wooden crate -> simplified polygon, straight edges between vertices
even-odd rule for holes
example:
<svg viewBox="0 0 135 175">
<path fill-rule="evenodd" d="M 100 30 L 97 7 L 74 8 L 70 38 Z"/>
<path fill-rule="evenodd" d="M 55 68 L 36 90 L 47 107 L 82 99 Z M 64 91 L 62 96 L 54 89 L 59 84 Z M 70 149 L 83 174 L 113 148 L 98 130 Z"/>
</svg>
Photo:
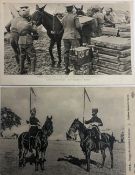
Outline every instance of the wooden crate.
<svg viewBox="0 0 135 175">
<path fill-rule="evenodd" d="M 118 50 L 122 50 L 129 49 L 131 46 L 131 40 L 128 38 L 123 38 L 112 36 L 103 36 L 99 37 L 93 38 L 91 40 L 91 44 L 95 44 L 93 45 L 98 46 L 106 48 Z"/>
<path fill-rule="evenodd" d="M 91 61 L 90 52 L 90 48 L 86 47 L 77 47 L 79 48 L 75 48 L 75 49 L 70 51 L 70 55 L 71 59 L 70 57 L 71 63 L 73 63 L 75 65 L 81 66 L 82 65 Z"/>
</svg>

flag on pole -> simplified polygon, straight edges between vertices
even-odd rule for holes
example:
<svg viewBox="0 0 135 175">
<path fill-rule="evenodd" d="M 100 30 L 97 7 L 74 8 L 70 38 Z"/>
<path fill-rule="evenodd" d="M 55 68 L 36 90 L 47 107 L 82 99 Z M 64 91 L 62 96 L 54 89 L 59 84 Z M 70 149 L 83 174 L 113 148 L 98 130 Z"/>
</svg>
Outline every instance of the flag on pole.
<svg viewBox="0 0 135 175">
<path fill-rule="evenodd" d="M 84 100 L 83 113 L 83 122 L 84 124 L 84 119 L 85 107 L 85 95 L 87 97 L 90 103 L 91 103 L 90 97 L 89 96 L 85 88 L 84 89 Z"/>
<path fill-rule="evenodd" d="M 90 102 L 91 102 L 90 98 L 85 88 L 84 87 L 84 92 L 86 95 L 89 101 Z"/>
<path fill-rule="evenodd" d="M 32 98 L 35 97 L 36 97 L 36 95 L 34 90 L 31 86 L 30 89 L 30 112 L 32 108 L 32 105 L 36 99 L 37 98 Z"/>
<path fill-rule="evenodd" d="M 30 89 L 32 93 L 36 96 L 36 95 L 33 88 L 31 87 Z"/>
</svg>

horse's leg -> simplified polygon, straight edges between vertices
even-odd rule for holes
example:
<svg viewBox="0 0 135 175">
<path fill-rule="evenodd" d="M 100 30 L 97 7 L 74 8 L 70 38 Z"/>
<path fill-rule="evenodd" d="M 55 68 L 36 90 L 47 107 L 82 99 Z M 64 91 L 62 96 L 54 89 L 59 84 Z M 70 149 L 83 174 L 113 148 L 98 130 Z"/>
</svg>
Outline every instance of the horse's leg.
<svg viewBox="0 0 135 175">
<path fill-rule="evenodd" d="M 23 166 L 27 165 L 26 164 L 26 156 L 28 152 L 28 150 L 26 149 L 24 149 L 23 156 Z"/>
<path fill-rule="evenodd" d="M 11 39 L 11 45 L 15 55 L 16 62 L 19 66 L 19 56 L 20 52 L 19 47 L 16 43 L 14 39 Z"/>
<path fill-rule="evenodd" d="M 87 170 L 89 173 L 90 169 L 90 151 L 87 151 L 86 154 L 87 167 Z"/>
<path fill-rule="evenodd" d="M 112 149 L 109 149 L 110 154 L 111 158 L 111 168 L 113 168 L 113 153 Z"/>
<path fill-rule="evenodd" d="M 105 162 L 106 154 L 105 155 L 105 150 L 101 150 L 102 158 L 102 163 L 101 167 L 103 167 Z"/>
<path fill-rule="evenodd" d="M 59 59 L 57 67 L 60 67 L 61 65 L 61 40 L 59 40 L 58 42 L 57 40 L 57 45 L 58 57 Z"/>
<path fill-rule="evenodd" d="M 39 152 L 37 148 L 36 150 L 36 154 L 35 167 L 35 171 L 38 171 L 38 167 L 39 159 Z"/>
<path fill-rule="evenodd" d="M 41 170 L 44 170 L 44 152 L 42 150 L 41 155 Z"/>
<path fill-rule="evenodd" d="M 22 158 L 23 156 L 22 149 L 19 149 L 19 167 L 22 167 Z"/>
<path fill-rule="evenodd" d="M 53 68 L 55 64 L 53 53 L 52 52 L 55 42 L 52 38 L 51 40 L 49 48 L 49 52 L 51 57 L 52 65 Z"/>
</svg>

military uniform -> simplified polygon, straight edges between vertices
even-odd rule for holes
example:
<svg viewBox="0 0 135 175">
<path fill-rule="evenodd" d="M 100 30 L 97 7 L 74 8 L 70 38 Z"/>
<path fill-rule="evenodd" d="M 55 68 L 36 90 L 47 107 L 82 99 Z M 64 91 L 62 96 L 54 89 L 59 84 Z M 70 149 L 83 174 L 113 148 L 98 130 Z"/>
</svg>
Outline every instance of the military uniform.
<svg viewBox="0 0 135 175">
<path fill-rule="evenodd" d="M 95 20 L 97 29 L 96 32 L 96 36 L 101 36 L 102 34 L 102 28 L 104 24 L 104 14 L 98 11 L 99 12 L 96 12 L 93 16 L 93 17 Z"/>
<path fill-rule="evenodd" d="M 39 122 L 38 118 L 35 117 L 36 113 L 36 109 L 35 108 L 31 109 L 30 114 L 31 112 L 31 115 L 29 121 L 26 122 L 29 124 L 30 124 L 29 135 L 29 148 L 32 153 L 32 149 L 35 143 L 35 138 L 38 132 L 40 124 L 39 125 L 40 121 Z"/>
<path fill-rule="evenodd" d="M 105 20 L 105 26 L 108 27 L 115 27 L 113 16 L 111 14 L 111 9 L 110 9 L 108 10 L 107 11 L 107 12 L 104 18 Z"/>
<path fill-rule="evenodd" d="M 71 12 L 68 12 L 67 16 L 66 14 L 65 16 L 62 20 L 62 22 L 64 30 L 63 38 L 64 44 L 64 58 L 66 73 L 68 74 L 70 71 L 68 67 L 69 67 L 69 53 L 72 45 L 73 48 L 79 46 L 79 41 L 80 37 L 79 30 L 81 30 L 81 23 L 80 25 L 79 20 L 76 15 Z"/>
<path fill-rule="evenodd" d="M 97 150 L 96 148 L 97 153 L 99 149 L 99 142 L 101 139 L 101 133 L 99 129 L 100 126 L 103 126 L 102 120 L 97 116 L 98 110 L 99 109 L 96 108 L 92 109 L 92 118 L 90 120 L 86 121 L 85 120 L 85 124 L 90 124 L 92 127 L 92 129 L 95 133 L 95 137 L 94 137 L 96 144 Z"/>
<path fill-rule="evenodd" d="M 19 33 L 18 31 L 15 23 L 20 20 L 21 16 L 22 17 L 27 21 L 30 22 L 31 20 L 31 16 L 29 14 L 29 7 L 27 6 L 21 6 L 18 10 L 18 16 L 16 17 L 13 15 L 14 20 L 13 18 L 5 27 L 8 33 L 9 31 L 10 35 L 10 42 L 15 54 L 15 58 L 18 65 L 19 65 L 20 62 L 19 59 L 20 52 L 18 43 L 19 37 Z M 30 60 L 28 56 L 27 59 L 30 64 Z M 25 15 L 23 15 L 24 13 L 24 7 L 25 9 Z M 23 9 L 22 14 L 21 11 L 20 13 L 21 9 Z"/>
<path fill-rule="evenodd" d="M 31 60 L 31 71 L 34 72 L 35 72 L 36 60 L 36 53 L 35 49 L 33 45 L 33 40 L 38 38 L 38 36 L 36 29 L 34 29 L 32 25 L 30 23 L 26 23 L 24 27 L 19 31 L 20 35 L 19 36 L 19 40 L 18 42 L 20 50 L 20 74 L 23 74 L 24 70 L 24 63 L 27 56 L 29 56 Z M 37 38 L 33 38 L 36 36 Z"/>
</svg>

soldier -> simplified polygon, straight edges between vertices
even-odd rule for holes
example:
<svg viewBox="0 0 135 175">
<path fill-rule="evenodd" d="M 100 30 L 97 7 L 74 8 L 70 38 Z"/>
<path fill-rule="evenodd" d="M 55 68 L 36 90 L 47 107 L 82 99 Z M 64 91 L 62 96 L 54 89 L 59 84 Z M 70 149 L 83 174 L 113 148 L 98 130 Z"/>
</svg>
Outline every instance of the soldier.
<svg viewBox="0 0 135 175">
<path fill-rule="evenodd" d="M 31 115 L 29 121 L 25 121 L 28 123 L 26 124 L 30 124 L 29 134 L 30 140 L 30 145 L 29 143 L 30 147 L 30 151 L 32 152 L 32 147 L 34 144 L 35 137 L 38 131 L 40 125 L 40 121 L 39 121 L 37 117 L 36 119 L 36 108 L 32 108 L 34 109 L 31 109 L 30 113 Z"/>
<path fill-rule="evenodd" d="M 81 29 L 81 25 L 79 21 L 79 20 L 75 14 L 73 14 L 73 5 L 68 5 L 66 6 L 67 12 L 68 14 L 63 17 L 62 22 L 64 30 L 63 38 L 64 44 L 64 54 L 65 70 L 66 68 L 65 74 L 69 74 L 70 73 L 69 64 L 69 53 L 72 45 L 73 48 L 79 46 L 79 42 L 80 36 L 79 32 Z"/>
<path fill-rule="evenodd" d="M 101 11 L 101 8 L 95 8 L 94 10 L 95 12 L 93 16 L 94 20 L 95 18 L 96 26 L 96 32 L 95 32 L 97 37 L 101 36 L 102 34 L 102 29 L 104 22 L 104 15 Z"/>
<path fill-rule="evenodd" d="M 90 120 L 86 121 L 85 120 L 85 124 L 91 124 L 93 130 L 93 127 L 96 131 L 95 136 L 96 145 L 97 147 L 96 152 L 98 152 L 99 148 L 99 142 L 101 139 L 101 133 L 99 129 L 100 126 L 103 126 L 102 120 L 97 116 L 98 110 L 97 108 L 93 108 L 92 111 L 92 118 Z"/>
<path fill-rule="evenodd" d="M 22 17 L 23 18 L 29 22 L 30 22 L 31 18 L 30 13 L 29 15 L 29 10 L 28 6 L 22 6 L 18 9 L 17 13 L 18 11 L 19 16 L 17 17 L 15 17 L 12 13 L 11 11 L 11 13 L 13 17 L 13 18 L 5 27 L 8 33 L 9 31 L 10 35 L 10 42 L 15 54 L 15 56 L 14 56 L 16 60 L 16 61 L 19 68 L 20 62 L 19 57 L 20 53 L 19 44 L 18 46 L 19 35 L 18 30 L 15 23 Z M 24 10 L 22 9 L 26 9 L 25 11 L 25 15 L 21 16 L 20 10 Z M 27 57 L 28 61 L 29 65 L 30 64 L 30 60 L 29 57 Z"/>
<path fill-rule="evenodd" d="M 31 60 L 31 74 L 34 74 L 35 73 L 36 61 L 36 53 L 35 49 L 33 45 L 33 40 L 37 40 L 38 38 L 38 34 L 36 28 L 36 26 L 31 24 L 33 23 L 31 22 L 29 22 L 29 23 L 25 21 L 22 21 L 22 24 L 20 21 L 20 24 L 18 28 L 19 32 L 19 40 L 18 42 L 20 50 L 20 74 L 21 74 L 25 73 L 24 66 L 25 58 L 26 60 L 27 56 L 29 56 Z M 27 11 L 25 12 L 23 7 L 23 11 L 21 8 L 20 13 L 22 17 L 23 15 L 23 17 L 27 15 Z"/>
<path fill-rule="evenodd" d="M 109 9 L 108 10 L 107 8 L 106 13 L 104 17 L 105 23 L 104 25 L 107 27 L 115 27 L 115 25 L 113 17 L 111 14 L 112 10 L 112 8 Z"/>
</svg>

